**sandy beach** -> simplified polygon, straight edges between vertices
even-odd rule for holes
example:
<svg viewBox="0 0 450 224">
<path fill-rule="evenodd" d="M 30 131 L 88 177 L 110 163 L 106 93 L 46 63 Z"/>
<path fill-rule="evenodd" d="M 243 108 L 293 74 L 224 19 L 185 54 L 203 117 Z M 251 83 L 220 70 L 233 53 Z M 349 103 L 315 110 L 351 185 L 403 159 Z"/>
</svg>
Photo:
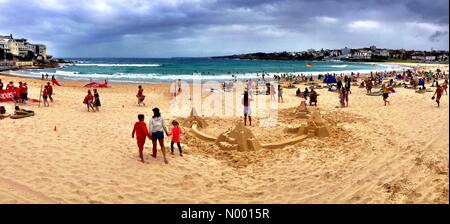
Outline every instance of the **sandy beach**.
<svg viewBox="0 0 450 224">
<path fill-rule="evenodd" d="M 112 84 L 110 88 L 99 89 L 102 105 L 99 112 L 88 112 L 82 102 L 87 90 L 82 86 L 88 82 L 71 82 L 65 81 L 61 87 L 54 87 L 54 101 L 48 108 L 33 102 L 23 108 L 36 111 L 36 116 L 17 120 L 9 119 L 0 120 L 0 203 L 449 203 L 449 174 L 449 97 L 443 93 L 440 109 L 431 98 L 433 93 L 418 94 L 412 89 L 397 88 L 397 93 L 390 95 L 391 104 L 385 107 L 381 97 L 367 96 L 365 89 L 353 85 L 348 108 L 337 108 L 339 103 L 337 94 L 324 89 L 318 89 L 319 96 L 318 105 L 320 112 L 329 125 L 331 136 L 326 138 L 311 137 L 301 142 L 277 149 L 264 149 L 246 152 L 221 150 L 216 144 L 199 139 L 193 135 L 189 127 L 183 127 L 182 141 L 185 153 L 183 158 L 177 154 L 168 156 L 169 164 L 165 165 L 160 150 L 157 160 L 151 157 L 151 142 L 147 141 L 144 152 L 146 164 L 139 163 L 135 138 L 131 139 L 131 131 L 139 113 L 145 114 L 147 124 L 153 107 L 159 107 L 168 125 L 172 119 L 184 120 L 169 113 L 170 97 L 168 84 L 144 84 L 147 106 L 139 107 L 136 101 L 137 84 Z M 279 105 L 278 126 L 269 128 L 258 127 L 258 116 L 251 130 L 263 144 L 288 139 L 292 136 L 283 132 L 283 128 L 301 121 L 291 115 L 300 102 L 295 95 L 296 89 L 284 89 L 284 102 Z M 242 119 L 238 116 L 204 116 L 208 126 L 204 131 L 216 137 Z M 30 98 L 39 98 L 40 85 L 45 81 L 1 75 L 2 83 L 24 81 L 28 82 Z M 448 65 L 406 64 L 404 66 L 435 70 L 437 65 L 448 74 Z M 14 103 L 1 103 L 11 113 L 14 107 Z M 171 139 L 166 138 L 166 147 Z M 296 87 L 306 88 L 303 84 Z"/>
</svg>

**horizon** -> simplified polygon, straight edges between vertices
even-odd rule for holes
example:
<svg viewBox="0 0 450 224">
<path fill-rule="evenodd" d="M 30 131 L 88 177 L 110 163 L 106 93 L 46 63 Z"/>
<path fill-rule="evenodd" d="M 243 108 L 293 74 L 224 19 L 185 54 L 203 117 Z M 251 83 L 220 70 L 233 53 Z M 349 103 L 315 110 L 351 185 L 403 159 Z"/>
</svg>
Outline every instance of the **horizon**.
<svg viewBox="0 0 450 224">
<path fill-rule="evenodd" d="M 154 1 L 136 0 L 132 1 L 110 0 L 81 1 L 29 0 L 22 1 L 0 0 L 0 6 L 3 12 L 0 16 L 0 34 L 29 39 L 33 43 L 42 43 L 47 45 L 48 53 L 56 58 L 203 58 L 251 53 L 296 52 L 312 49 L 340 49 L 347 47 L 352 49 L 365 48 L 374 45 L 380 48 L 425 51 L 435 50 L 449 51 L 449 2 L 445 0 L 429 2 L 425 0 L 407 0 L 391 2 L 374 0 L 362 2 L 354 0 L 336 1 L 295 1 L 291 0 L 237 1 L 172 0 L 168 1 Z M 16 16 L 27 12 L 32 20 Z"/>
</svg>

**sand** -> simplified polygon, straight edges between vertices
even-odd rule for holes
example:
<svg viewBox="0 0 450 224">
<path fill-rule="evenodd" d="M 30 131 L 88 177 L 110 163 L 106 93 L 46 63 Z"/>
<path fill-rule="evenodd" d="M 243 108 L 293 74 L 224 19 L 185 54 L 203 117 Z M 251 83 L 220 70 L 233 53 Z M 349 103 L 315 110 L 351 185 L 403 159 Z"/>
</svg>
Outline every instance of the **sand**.
<svg viewBox="0 0 450 224">
<path fill-rule="evenodd" d="M 430 99 L 433 93 L 418 94 L 411 90 L 398 88 L 398 93 L 390 95 L 391 105 L 385 107 L 381 97 L 365 96 L 365 89 L 353 87 L 348 108 L 335 108 L 339 104 L 337 94 L 321 89 L 318 103 L 320 111 L 330 127 L 331 138 L 310 138 L 288 147 L 247 152 L 222 151 L 213 143 L 201 140 L 189 133 L 189 127 L 183 127 L 187 132 L 182 136 L 185 155 L 181 158 L 177 153 L 168 156 L 169 164 L 164 164 L 160 151 L 157 160 L 150 157 L 151 143 L 146 143 L 145 152 L 146 164 L 139 163 L 135 139 L 130 138 L 132 129 L 138 113 L 145 114 L 147 123 L 153 107 L 158 106 L 168 122 L 176 117 L 168 113 L 169 101 L 168 86 L 163 84 L 152 84 L 144 85 L 147 106 L 138 108 L 135 96 L 138 86 L 127 84 L 111 84 L 111 88 L 99 89 L 102 105 L 100 112 L 88 113 L 82 103 L 86 90 L 81 82 L 64 82 L 64 86 L 55 88 L 55 102 L 48 108 L 31 104 L 24 108 L 36 111 L 36 116 L 19 120 L 5 119 L 0 121 L 0 203 L 448 203 L 449 127 L 449 95 L 442 96 L 440 108 Z M 300 102 L 295 96 L 296 89 L 284 89 L 284 103 L 280 105 L 278 126 L 269 128 L 259 128 L 257 116 L 251 131 L 263 144 L 292 138 L 291 134 L 282 132 L 284 127 L 301 121 L 290 116 Z M 204 131 L 216 137 L 230 127 L 241 118 L 225 116 L 204 117 L 208 124 Z M 30 89 L 30 97 L 38 98 L 41 81 L 23 78 L 0 75 L 3 81 L 27 81 Z M 13 108 L 12 103 L 1 103 L 10 113 Z M 448 65 L 443 69 L 448 73 Z"/>
</svg>

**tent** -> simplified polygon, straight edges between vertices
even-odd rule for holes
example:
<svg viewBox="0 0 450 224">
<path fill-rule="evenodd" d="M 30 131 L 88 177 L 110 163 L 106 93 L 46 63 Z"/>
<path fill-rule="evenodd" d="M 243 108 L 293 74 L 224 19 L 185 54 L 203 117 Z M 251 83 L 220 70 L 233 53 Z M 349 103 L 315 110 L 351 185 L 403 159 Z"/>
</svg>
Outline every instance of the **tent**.
<svg viewBox="0 0 450 224">
<path fill-rule="evenodd" d="M 336 78 L 334 76 L 328 75 L 330 76 L 326 76 L 323 82 L 324 83 L 328 83 L 326 84 L 333 83 L 337 83 Z"/>
</svg>

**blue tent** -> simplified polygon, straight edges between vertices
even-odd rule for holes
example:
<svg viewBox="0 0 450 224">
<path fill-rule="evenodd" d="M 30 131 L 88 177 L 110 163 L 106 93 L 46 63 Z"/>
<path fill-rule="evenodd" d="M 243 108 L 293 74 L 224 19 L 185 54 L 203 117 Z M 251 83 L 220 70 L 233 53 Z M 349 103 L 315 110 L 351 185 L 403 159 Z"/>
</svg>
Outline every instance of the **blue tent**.
<svg viewBox="0 0 450 224">
<path fill-rule="evenodd" d="M 333 83 L 337 83 L 336 78 L 334 76 L 328 75 L 330 76 L 326 76 L 323 82 L 324 83 L 328 83 L 326 84 Z"/>
</svg>

